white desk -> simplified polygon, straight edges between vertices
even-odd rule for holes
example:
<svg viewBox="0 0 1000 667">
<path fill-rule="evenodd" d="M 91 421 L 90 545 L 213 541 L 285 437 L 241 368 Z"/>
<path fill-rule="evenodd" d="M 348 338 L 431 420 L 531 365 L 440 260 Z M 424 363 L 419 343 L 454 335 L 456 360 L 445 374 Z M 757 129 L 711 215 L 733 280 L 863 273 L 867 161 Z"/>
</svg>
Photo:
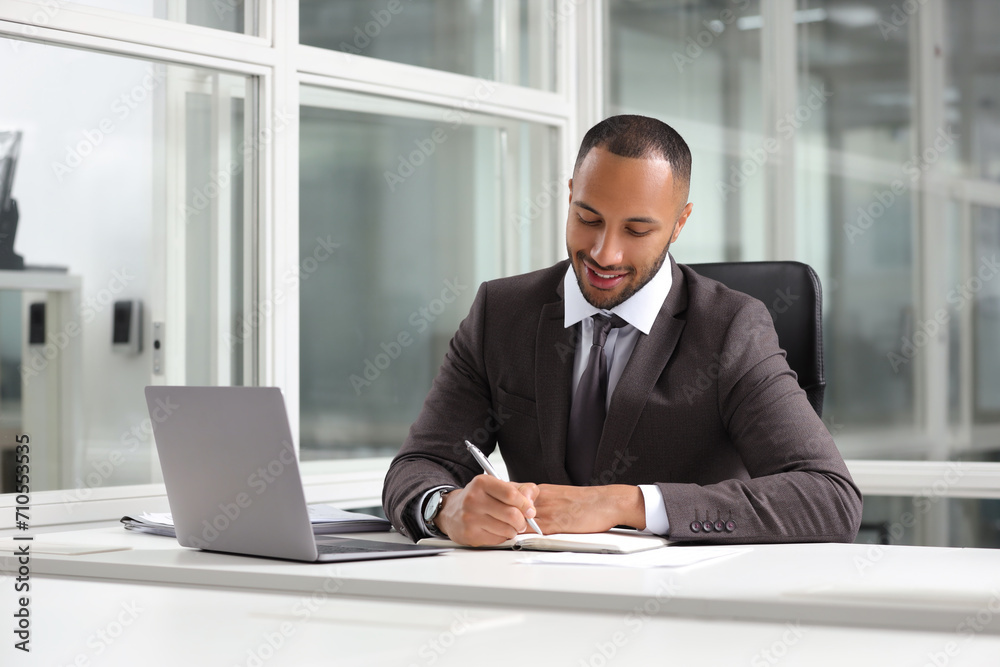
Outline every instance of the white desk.
<svg viewBox="0 0 1000 667">
<path fill-rule="evenodd" d="M 979 635 L 962 642 L 950 634 L 891 630 L 878 631 L 796 624 L 713 621 L 574 611 L 551 611 L 475 605 L 394 602 L 335 596 L 317 598 L 296 594 L 43 577 L 33 577 L 31 654 L 13 650 L 5 627 L 0 659 L 2 666 L 199 667 L 274 667 L 316 665 L 387 667 L 561 665 L 572 667 L 608 667 L 642 665 L 726 665 L 827 667 L 931 664 L 929 656 L 947 660 L 948 667 L 995 667 L 1000 650 L 1000 637 Z M 8 582 L 2 584 L 0 615 L 9 620 Z"/>
<path fill-rule="evenodd" d="M 861 628 L 926 630 L 953 634 L 967 618 L 990 618 L 976 636 L 1000 635 L 1000 550 L 829 544 L 760 545 L 746 553 L 681 569 L 631 569 L 517 564 L 524 552 L 459 550 L 433 557 L 320 565 L 294 563 L 216 554 L 181 548 L 171 539 L 108 528 L 37 536 L 36 549 L 45 541 L 91 545 L 128 546 L 128 550 L 76 556 L 33 555 L 32 574 L 299 593 L 328 590 L 342 596 L 416 603 L 473 604 L 524 610 L 571 611 L 624 614 L 645 609 L 654 616 L 794 623 Z M 8 555 L 0 559 L 0 570 L 13 571 L 13 559 Z M 402 540 L 401 536 L 382 533 L 367 537 Z"/>
</svg>

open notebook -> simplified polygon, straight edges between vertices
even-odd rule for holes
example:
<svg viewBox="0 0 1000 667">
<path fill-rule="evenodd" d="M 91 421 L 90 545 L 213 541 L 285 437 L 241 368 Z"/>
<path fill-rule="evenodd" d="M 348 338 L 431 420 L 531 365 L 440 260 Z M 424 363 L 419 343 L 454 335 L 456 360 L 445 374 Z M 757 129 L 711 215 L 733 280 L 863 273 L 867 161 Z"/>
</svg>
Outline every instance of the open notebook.
<svg viewBox="0 0 1000 667">
<path fill-rule="evenodd" d="M 538 535 L 534 533 L 524 533 L 500 544 L 482 547 L 466 547 L 444 538 L 425 538 L 418 541 L 420 545 L 460 548 L 505 549 L 543 551 L 559 551 L 589 553 L 603 553 L 626 554 L 662 547 L 669 544 L 668 540 L 659 536 L 639 534 L 632 531 L 613 530 L 603 533 Z"/>
</svg>

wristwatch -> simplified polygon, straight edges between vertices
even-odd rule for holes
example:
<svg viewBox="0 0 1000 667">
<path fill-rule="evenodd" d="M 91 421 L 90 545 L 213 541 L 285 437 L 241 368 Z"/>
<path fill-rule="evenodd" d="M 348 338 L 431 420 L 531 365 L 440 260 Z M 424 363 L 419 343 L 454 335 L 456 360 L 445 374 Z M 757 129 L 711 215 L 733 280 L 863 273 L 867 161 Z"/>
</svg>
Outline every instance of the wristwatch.
<svg viewBox="0 0 1000 667">
<path fill-rule="evenodd" d="M 454 488 L 444 488 L 433 492 L 428 498 L 423 511 L 423 519 L 428 530 L 439 535 L 444 535 L 433 522 L 438 515 L 443 505 L 443 499 L 445 495 L 454 490 Z"/>
</svg>

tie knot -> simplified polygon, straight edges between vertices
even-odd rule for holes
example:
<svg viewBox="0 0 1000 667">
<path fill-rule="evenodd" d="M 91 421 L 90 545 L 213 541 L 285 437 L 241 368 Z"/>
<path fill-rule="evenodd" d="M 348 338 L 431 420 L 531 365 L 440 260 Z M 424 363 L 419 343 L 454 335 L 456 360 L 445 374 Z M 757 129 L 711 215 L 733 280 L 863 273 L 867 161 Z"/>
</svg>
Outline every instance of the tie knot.
<svg viewBox="0 0 1000 667">
<path fill-rule="evenodd" d="M 611 329 L 626 326 L 627 322 L 620 317 L 614 314 L 610 317 L 602 314 L 595 314 L 593 318 L 594 325 L 593 344 L 603 348 Z"/>
</svg>

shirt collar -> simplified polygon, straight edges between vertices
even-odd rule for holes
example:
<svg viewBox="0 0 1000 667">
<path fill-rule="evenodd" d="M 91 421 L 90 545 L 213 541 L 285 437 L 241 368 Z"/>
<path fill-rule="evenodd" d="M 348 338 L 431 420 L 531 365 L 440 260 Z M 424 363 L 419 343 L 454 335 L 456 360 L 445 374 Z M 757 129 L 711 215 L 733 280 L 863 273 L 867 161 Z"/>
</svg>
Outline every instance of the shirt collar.
<svg viewBox="0 0 1000 667">
<path fill-rule="evenodd" d="M 564 280 L 564 326 L 568 328 L 585 319 L 599 313 L 614 313 L 644 334 L 648 335 L 668 293 L 672 285 L 672 262 L 669 254 L 655 276 L 637 292 L 628 299 L 609 311 L 596 308 L 585 299 L 579 287 L 572 262 L 568 267 Z"/>
</svg>

